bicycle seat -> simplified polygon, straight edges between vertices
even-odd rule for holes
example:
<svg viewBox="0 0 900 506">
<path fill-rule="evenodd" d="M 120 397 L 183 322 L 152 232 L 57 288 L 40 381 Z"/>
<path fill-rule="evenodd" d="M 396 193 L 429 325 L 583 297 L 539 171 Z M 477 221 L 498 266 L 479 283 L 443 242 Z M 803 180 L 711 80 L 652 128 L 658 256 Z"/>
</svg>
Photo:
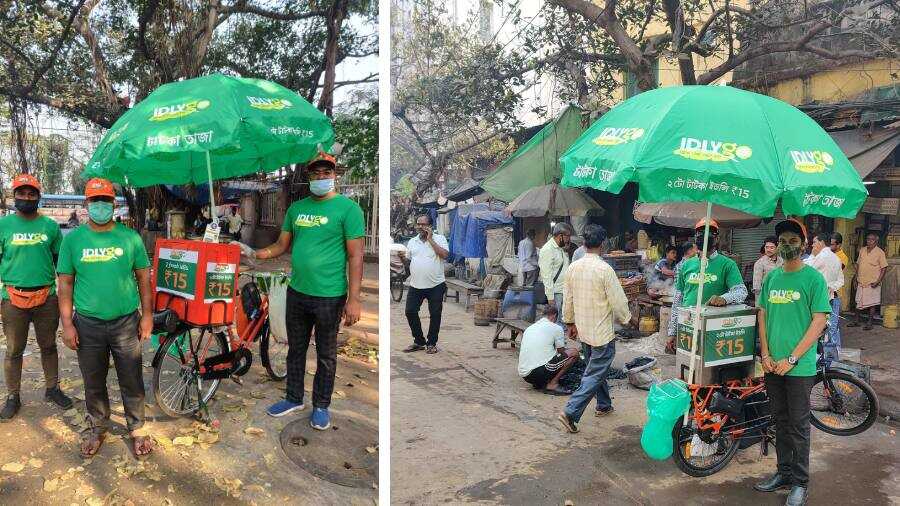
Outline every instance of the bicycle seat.
<svg viewBox="0 0 900 506">
<path fill-rule="evenodd" d="M 171 333 L 175 331 L 180 321 L 177 313 L 171 309 L 163 309 L 165 310 L 153 313 L 153 333 Z"/>
</svg>

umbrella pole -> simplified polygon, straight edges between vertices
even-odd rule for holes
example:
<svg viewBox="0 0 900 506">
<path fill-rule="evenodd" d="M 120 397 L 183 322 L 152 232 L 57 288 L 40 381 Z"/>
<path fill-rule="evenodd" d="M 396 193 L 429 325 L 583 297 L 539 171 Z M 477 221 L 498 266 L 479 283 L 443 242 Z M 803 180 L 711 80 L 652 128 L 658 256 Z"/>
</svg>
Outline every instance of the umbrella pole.
<svg viewBox="0 0 900 506">
<path fill-rule="evenodd" d="M 690 384 L 694 383 L 694 369 L 698 344 L 699 329 L 701 321 L 700 314 L 702 306 L 705 281 L 705 276 L 708 260 L 707 255 L 708 249 L 709 227 L 711 216 L 711 201 L 707 201 L 706 216 L 704 230 L 704 238 L 700 261 L 699 283 L 696 304 L 694 313 L 689 368 L 687 379 Z M 687 425 L 688 421 L 688 413 L 684 414 L 684 424 Z"/>
<path fill-rule="evenodd" d="M 211 173 L 211 164 L 210 153 L 207 149 L 206 154 L 206 162 L 207 168 L 209 189 L 210 199 L 210 203 L 211 207 L 210 212 L 211 218 L 216 220 L 216 224 L 218 227 L 218 218 L 216 214 L 214 195 L 213 186 L 213 181 Z"/>
</svg>

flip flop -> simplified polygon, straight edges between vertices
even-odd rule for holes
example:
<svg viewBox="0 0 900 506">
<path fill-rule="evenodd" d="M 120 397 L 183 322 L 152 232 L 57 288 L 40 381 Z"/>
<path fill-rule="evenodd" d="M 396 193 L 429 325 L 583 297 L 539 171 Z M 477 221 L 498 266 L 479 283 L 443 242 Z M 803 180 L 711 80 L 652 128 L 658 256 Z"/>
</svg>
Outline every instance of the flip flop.
<svg viewBox="0 0 900 506">
<path fill-rule="evenodd" d="M 98 453 L 106 437 L 106 433 L 97 433 L 89 432 L 82 436 L 80 453 L 83 458 L 91 458 Z M 89 442 L 93 443 L 93 441 L 97 441 L 97 447 L 92 451 L 85 451 L 85 443 Z"/>
</svg>

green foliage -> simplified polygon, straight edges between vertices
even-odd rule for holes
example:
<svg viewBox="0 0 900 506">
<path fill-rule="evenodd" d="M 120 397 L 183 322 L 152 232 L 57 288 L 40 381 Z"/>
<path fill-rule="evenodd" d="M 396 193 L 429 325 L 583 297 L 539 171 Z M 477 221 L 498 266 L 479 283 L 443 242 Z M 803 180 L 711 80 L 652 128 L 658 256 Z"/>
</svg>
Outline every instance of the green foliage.
<svg viewBox="0 0 900 506">
<path fill-rule="evenodd" d="M 339 160 L 340 164 L 348 167 L 350 176 L 354 178 L 367 178 L 375 176 L 378 171 L 378 100 L 349 112 L 340 112 L 335 115 L 334 120 L 335 137 L 337 142 L 345 144 Z"/>
</svg>

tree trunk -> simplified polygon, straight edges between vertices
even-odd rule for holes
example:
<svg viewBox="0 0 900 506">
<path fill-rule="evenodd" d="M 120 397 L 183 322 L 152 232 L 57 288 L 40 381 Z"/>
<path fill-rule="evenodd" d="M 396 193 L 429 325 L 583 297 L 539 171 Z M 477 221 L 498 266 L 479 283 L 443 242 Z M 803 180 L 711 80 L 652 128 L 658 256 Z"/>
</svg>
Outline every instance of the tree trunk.
<svg viewBox="0 0 900 506">
<path fill-rule="evenodd" d="M 326 20 L 328 35 L 325 48 L 325 74 L 323 86 L 318 106 L 330 118 L 333 114 L 333 95 L 336 76 L 336 66 L 338 58 L 339 46 L 339 40 L 342 24 L 347 12 L 347 4 L 346 0 L 335 0 L 332 6 L 329 10 L 329 14 Z"/>
</svg>

